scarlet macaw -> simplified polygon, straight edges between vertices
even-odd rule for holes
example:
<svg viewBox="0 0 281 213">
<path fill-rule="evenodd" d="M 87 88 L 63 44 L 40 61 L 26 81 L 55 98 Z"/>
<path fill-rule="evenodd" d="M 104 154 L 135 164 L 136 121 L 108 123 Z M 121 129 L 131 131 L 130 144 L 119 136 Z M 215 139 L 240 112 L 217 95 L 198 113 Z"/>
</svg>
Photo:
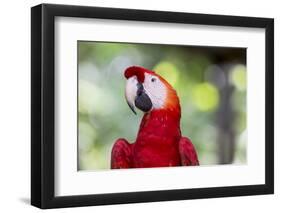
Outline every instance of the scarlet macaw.
<svg viewBox="0 0 281 213">
<path fill-rule="evenodd" d="M 135 106 L 144 113 L 135 142 L 131 144 L 126 139 L 121 138 L 116 141 L 113 146 L 111 156 L 111 169 L 134 168 L 163 167 L 174 166 L 182 166 L 199 165 L 199 163 L 196 151 L 190 139 L 186 137 L 182 137 L 180 127 L 181 109 L 179 99 L 176 92 L 173 88 L 164 78 L 152 71 L 138 66 L 133 66 L 126 69 L 124 73 L 126 80 L 125 96 L 128 104 L 135 114 Z"/>
</svg>

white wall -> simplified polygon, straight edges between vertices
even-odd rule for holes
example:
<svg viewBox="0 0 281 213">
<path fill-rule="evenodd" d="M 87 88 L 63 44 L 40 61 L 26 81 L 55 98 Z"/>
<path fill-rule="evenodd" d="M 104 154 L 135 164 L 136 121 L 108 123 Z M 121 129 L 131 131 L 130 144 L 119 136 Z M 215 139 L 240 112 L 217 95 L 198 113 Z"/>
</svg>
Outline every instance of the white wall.
<svg viewBox="0 0 281 213">
<path fill-rule="evenodd" d="M 0 59 L 0 92 L 1 96 L 0 113 L 0 123 L 1 127 L 0 140 L 0 165 L 1 170 L 0 179 L 0 212 L 38 212 L 39 210 L 33 207 L 29 206 L 30 186 L 30 7 L 42 2 L 36 0 L 22 1 L 11 1 L 1 1 Z M 280 143 L 281 137 L 281 122 L 280 118 L 281 108 L 281 99 L 280 95 L 281 87 L 281 74 L 277 71 L 281 69 L 280 59 L 281 53 L 281 15 L 278 0 L 274 1 L 269 0 L 265 1 L 235 0 L 231 1 L 219 0 L 205 1 L 199 0 L 191 1 L 185 0 L 159 1 L 153 0 L 147 1 L 143 0 L 139 1 L 121 0 L 117 1 L 111 0 L 104 1 L 84 0 L 76 1 L 72 0 L 46 1 L 44 3 L 76 4 L 98 6 L 177 11 L 203 13 L 234 15 L 269 17 L 275 17 L 275 68 L 276 72 L 275 81 L 275 108 L 277 109 L 275 113 L 275 128 L 276 132 L 275 143 L 275 173 L 275 195 L 241 197 L 197 200 L 139 204 L 121 205 L 77 208 L 67 209 L 67 212 L 91 212 L 95 211 L 104 212 L 143 212 L 151 210 L 161 212 L 169 212 L 173 211 L 184 212 L 246 212 L 274 212 L 281 207 L 281 170 L 280 166 L 281 158 L 281 147 Z M 50 211 L 62 212 L 66 212 L 66 209 L 52 210 Z"/>
</svg>

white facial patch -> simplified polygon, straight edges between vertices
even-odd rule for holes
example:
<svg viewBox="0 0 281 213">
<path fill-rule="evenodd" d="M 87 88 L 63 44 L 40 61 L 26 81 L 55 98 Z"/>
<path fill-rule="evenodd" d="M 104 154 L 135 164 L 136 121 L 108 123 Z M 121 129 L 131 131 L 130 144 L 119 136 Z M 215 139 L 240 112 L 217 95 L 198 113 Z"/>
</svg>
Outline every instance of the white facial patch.
<svg viewBox="0 0 281 213">
<path fill-rule="evenodd" d="M 166 87 L 160 79 L 156 76 L 151 75 L 147 73 L 145 73 L 144 84 L 143 82 L 144 89 L 151 100 L 154 109 L 159 109 L 164 107 L 165 102 L 167 93 L 166 88 Z"/>
<path fill-rule="evenodd" d="M 137 85 L 138 81 L 136 76 L 133 76 L 128 79 L 127 80 L 126 82 L 125 95 L 128 102 L 129 103 L 134 107 L 135 98 L 137 93 Z"/>
</svg>

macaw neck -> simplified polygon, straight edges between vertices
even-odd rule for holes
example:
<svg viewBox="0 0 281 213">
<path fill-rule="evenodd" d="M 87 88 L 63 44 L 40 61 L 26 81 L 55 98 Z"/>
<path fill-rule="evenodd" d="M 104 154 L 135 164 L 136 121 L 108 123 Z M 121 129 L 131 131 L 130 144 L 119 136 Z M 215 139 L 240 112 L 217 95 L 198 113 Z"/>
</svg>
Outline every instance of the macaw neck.
<svg viewBox="0 0 281 213">
<path fill-rule="evenodd" d="M 146 135 L 148 134 L 152 135 L 165 136 L 172 136 L 176 135 L 177 136 L 181 134 L 180 131 L 180 119 L 181 115 L 180 112 L 180 108 L 177 109 L 175 108 L 171 109 L 155 109 L 149 112 L 150 113 L 145 113 L 142 119 L 138 135 L 140 136 L 144 134 Z"/>
</svg>

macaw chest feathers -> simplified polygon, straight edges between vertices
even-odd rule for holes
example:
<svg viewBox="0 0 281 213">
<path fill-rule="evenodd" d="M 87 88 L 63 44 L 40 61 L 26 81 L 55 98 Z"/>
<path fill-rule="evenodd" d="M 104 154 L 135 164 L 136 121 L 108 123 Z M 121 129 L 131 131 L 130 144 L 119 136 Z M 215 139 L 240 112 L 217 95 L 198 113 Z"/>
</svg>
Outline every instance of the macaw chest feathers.
<svg viewBox="0 0 281 213">
<path fill-rule="evenodd" d="M 133 153 L 135 165 L 137 167 L 150 167 L 171 166 L 175 166 L 180 165 L 180 161 L 178 147 L 178 143 L 181 137 L 181 134 L 179 124 L 179 118 L 170 115 L 166 112 L 160 111 L 152 112 L 144 115 L 136 141 L 133 147 Z"/>
</svg>

